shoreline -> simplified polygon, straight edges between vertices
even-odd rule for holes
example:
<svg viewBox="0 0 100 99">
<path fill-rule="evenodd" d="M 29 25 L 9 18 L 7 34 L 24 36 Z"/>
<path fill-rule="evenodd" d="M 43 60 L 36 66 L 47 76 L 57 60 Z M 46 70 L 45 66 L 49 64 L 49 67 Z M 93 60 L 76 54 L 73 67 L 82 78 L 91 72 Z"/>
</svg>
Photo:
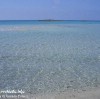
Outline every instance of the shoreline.
<svg viewBox="0 0 100 99">
<path fill-rule="evenodd" d="M 55 93 L 45 94 L 36 95 L 32 95 L 31 99 L 100 99 L 100 87 L 96 88 L 93 88 L 81 90 L 72 90 L 64 92 L 59 93 L 61 92 L 56 93 L 55 91 Z"/>
</svg>

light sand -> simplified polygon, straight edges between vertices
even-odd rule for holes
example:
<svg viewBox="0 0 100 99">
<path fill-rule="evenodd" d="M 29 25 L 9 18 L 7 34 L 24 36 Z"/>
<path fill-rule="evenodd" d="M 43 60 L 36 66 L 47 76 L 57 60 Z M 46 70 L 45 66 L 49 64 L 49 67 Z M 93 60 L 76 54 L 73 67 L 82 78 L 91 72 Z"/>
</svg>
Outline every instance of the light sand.
<svg viewBox="0 0 100 99">
<path fill-rule="evenodd" d="M 42 95 L 34 96 L 30 99 L 100 99 L 100 88 L 93 88 L 89 90 L 85 90 L 81 91 L 83 90 L 71 91 L 59 93 L 51 94 Z"/>
</svg>

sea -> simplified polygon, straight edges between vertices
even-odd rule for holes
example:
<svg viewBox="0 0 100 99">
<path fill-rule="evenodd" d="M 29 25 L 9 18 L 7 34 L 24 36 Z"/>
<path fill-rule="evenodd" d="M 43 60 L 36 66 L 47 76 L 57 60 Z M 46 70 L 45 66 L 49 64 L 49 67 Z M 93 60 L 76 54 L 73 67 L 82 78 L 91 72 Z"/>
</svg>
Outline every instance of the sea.
<svg viewBox="0 0 100 99">
<path fill-rule="evenodd" d="M 30 92 L 34 94 L 43 93 L 57 92 L 61 92 L 76 89 L 74 90 L 100 86 L 100 21 L 87 21 L 89 20 L 83 21 L 76 20 L 64 21 L 60 21 L 34 20 L 3 20 L 1 21 L 0 22 L 0 90 L 25 90 L 26 92 Z"/>
</svg>

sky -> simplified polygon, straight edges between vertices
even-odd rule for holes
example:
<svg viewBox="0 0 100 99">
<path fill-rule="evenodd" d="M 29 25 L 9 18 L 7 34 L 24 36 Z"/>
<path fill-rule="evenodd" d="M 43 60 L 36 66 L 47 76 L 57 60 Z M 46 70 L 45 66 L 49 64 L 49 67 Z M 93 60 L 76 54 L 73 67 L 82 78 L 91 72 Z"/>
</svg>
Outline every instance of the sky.
<svg viewBox="0 0 100 99">
<path fill-rule="evenodd" d="M 0 20 L 38 20 L 47 19 L 64 20 L 100 20 L 100 0 L 0 0 Z"/>
</svg>

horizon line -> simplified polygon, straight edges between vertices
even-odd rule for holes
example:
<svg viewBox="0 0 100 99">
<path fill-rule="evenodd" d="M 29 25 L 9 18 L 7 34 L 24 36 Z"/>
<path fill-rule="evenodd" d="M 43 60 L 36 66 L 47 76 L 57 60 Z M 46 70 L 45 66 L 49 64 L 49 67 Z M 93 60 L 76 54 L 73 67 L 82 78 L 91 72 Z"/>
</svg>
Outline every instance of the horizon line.
<svg viewBox="0 0 100 99">
<path fill-rule="evenodd" d="M 78 20 L 74 19 L 70 20 L 64 19 L 23 19 L 25 20 L 21 19 L 2 19 L 4 20 L 0 20 L 1 21 L 100 21 L 100 20 Z"/>
</svg>

